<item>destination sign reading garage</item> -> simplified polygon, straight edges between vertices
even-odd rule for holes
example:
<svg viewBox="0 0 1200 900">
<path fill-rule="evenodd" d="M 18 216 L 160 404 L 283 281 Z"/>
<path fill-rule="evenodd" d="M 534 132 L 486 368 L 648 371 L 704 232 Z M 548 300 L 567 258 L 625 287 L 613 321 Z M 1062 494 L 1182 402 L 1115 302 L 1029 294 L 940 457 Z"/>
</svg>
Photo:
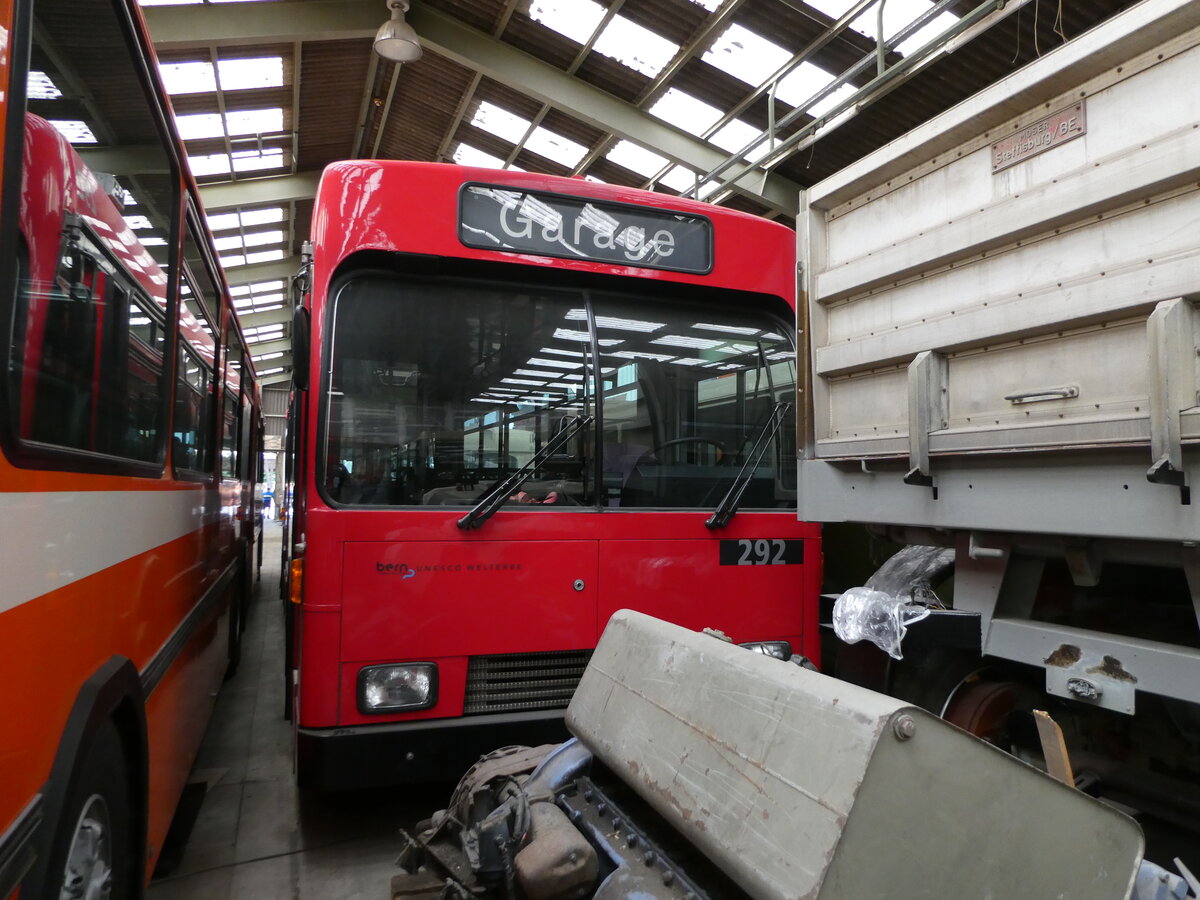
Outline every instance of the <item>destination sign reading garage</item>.
<svg viewBox="0 0 1200 900">
<path fill-rule="evenodd" d="M 699 274 L 710 273 L 713 263 L 713 239 L 711 222 L 705 218 L 670 211 L 547 193 L 468 183 L 460 193 L 459 238 L 464 245 L 478 249 L 503 250 Z"/>
</svg>

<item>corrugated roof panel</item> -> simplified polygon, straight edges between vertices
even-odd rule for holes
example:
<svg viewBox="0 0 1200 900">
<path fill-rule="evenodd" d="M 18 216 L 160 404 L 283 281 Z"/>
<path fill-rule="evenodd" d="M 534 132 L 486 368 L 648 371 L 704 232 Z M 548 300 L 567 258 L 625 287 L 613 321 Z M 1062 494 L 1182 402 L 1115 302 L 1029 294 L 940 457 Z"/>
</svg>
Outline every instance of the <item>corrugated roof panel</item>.
<svg viewBox="0 0 1200 900">
<path fill-rule="evenodd" d="M 360 88 L 351 89 L 348 99 L 347 86 L 364 84 L 367 75 L 372 43 L 369 39 L 339 41 L 310 41 L 304 45 L 301 64 L 301 109 L 298 118 L 299 144 L 297 156 L 300 170 L 320 169 L 330 161 L 348 157 L 352 153 L 358 117 Z"/>
</svg>

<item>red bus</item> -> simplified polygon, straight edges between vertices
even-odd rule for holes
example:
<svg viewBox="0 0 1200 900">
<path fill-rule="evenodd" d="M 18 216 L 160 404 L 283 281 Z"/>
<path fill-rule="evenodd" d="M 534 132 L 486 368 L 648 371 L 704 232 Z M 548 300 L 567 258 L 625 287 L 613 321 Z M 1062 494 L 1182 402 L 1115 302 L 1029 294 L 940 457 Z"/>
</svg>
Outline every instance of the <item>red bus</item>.
<svg viewBox="0 0 1200 900">
<path fill-rule="evenodd" d="M 224 674 L 235 663 L 254 570 L 253 476 L 260 451 L 260 401 L 249 357 L 157 75 L 141 15 L 133 1 L 3 0 L 0 4 L 4 165 L 0 193 L 0 712 L 0 897 L 139 896 L 158 856 Z M 80 74 L 101 72 L 105 75 L 83 89 Z"/>
<path fill-rule="evenodd" d="M 591 181 L 426 163 L 350 161 L 326 168 L 315 199 L 310 266 L 300 275 L 297 319 L 299 368 L 291 423 L 297 475 L 294 504 L 289 677 L 294 693 L 300 784 L 334 789 L 459 774 L 482 749 L 556 738 L 567 701 L 611 612 L 627 606 L 691 627 L 713 627 L 741 641 L 787 641 L 810 658 L 818 655 L 816 621 L 821 562 L 818 528 L 796 520 L 794 234 L 784 226 L 736 211 Z"/>
</svg>

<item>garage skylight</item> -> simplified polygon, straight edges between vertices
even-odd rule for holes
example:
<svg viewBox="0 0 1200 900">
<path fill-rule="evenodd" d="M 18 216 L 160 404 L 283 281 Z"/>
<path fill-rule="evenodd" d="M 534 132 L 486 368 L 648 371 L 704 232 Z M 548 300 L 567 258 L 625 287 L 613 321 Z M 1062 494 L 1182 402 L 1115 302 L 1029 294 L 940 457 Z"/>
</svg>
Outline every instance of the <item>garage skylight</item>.
<svg viewBox="0 0 1200 900">
<path fill-rule="evenodd" d="M 452 157 L 454 162 L 460 165 L 499 169 L 504 169 L 504 160 L 486 153 L 467 144 L 461 142 L 455 150 Z"/>
<path fill-rule="evenodd" d="M 529 129 L 531 122 L 487 101 L 480 102 L 472 119 L 471 124 L 505 140 L 513 144 L 519 143 Z"/>
<path fill-rule="evenodd" d="M 216 91 L 216 82 L 213 67 L 210 62 L 196 61 L 160 64 L 160 72 L 167 92 L 171 94 L 207 93 Z"/>
<path fill-rule="evenodd" d="M 283 127 L 283 112 L 281 108 L 232 111 L 226 113 L 223 120 L 220 113 L 208 113 L 177 115 L 176 121 L 181 137 L 185 140 L 209 139 L 230 136 L 273 134 L 281 132 Z"/>
<path fill-rule="evenodd" d="M 606 26 L 594 45 L 595 50 L 650 78 L 657 76 L 679 50 L 679 46 L 665 38 L 617 14 Z"/>
<path fill-rule="evenodd" d="M 225 115 L 229 136 L 280 133 L 283 129 L 283 110 L 279 108 L 230 111 Z"/>
<path fill-rule="evenodd" d="M 256 150 L 236 151 L 232 154 L 234 172 L 242 172 L 257 171 L 282 167 L 287 164 L 284 157 L 284 151 L 280 148 L 267 148 L 260 151 Z"/>
<path fill-rule="evenodd" d="M 27 91 L 28 99 L 35 100 L 52 100 L 62 98 L 61 92 L 45 72 L 30 70 L 27 76 Z"/>
<path fill-rule="evenodd" d="M 792 56 L 786 49 L 735 23 L 729 27 L 703 57 L 705 61 L 748 84 L 760 87 L 777 71 L 791 60 Z M 776 93 L 778 99 L 794 107 L 799 107 L 832 81 L 834 76 L 812 63 L 803 62 L 780 80 Z M 819 116 L 835 106 L 855 90 L 852 86 L 844 85 L 807 111 L 814 116 Z M 713 142 L 735 153 L 751 139 L 753 134 L 742 141 L 730 140 L 735 146 L 727 147 L 713 136 Z M 828 6 L 844 0 L 826 0 Z"/>
<path fill-rule="evenodd" d="M 189 156 L 188 160 L 190 169 L 193 175 L 197 177 L 225 174 L 231 173 L 231 163 L 227 153 L 196 156 Z"/>
<path fill-rule="evenodd" d="M 607 159 L 627 169 L 647 178 L 652 177 L 668 165 L 669 160 L 651 151 L 629 141 L 621 140 L 606 155 Z"/>
<path fill-rule="evenodd" d="M 219 60 L 217 65 L 221 90 L 232 91 L 283 86 L 283 65 L 282 58 L 277 56 L 240 59 L 227 59 Z"/>
<path fill-rule="evenodd" d="M 780 81 L 776 94 L 777 98 L 794 107 L 799 107 L 834 80 L 833 76 L 819 67 L 809 62 L 803 62 Z M 807 110 L 810 115 L 820 116 L 854 93 L 853 85 L 845 84 Z"/>
<path fill-rule="evenodd" d="M 539 126 L 530 136 L 525 146 L 528 150 L 567 167 L 572 167 L 582 159 L 587 153 L 587 148 L 571 140 Z"/>
<path fill-rule="evenodd" d="M 659 179 L 660 183 L 682 193 L 690 190 L 695 186 L 698 175 L 695 171 L 683 166 L 673 166 L 663 177 Z"/>
<path fill-rule="evenodd" d="M 593 45 L 595 51 L 611 58 L 649 77 L 657 75 L 679 50 L 678 45 L 622 16 L 616 15 L 610 20 Z M 530 18 L 582 45 L 588 42 L 604 18 L 605 8 L 591 0 L 534 0 L 530 6 L 529 14 Z"/>
<path fill-rule="evenodd" d="M 660 99 L 648 109 L 651 114 L 693 135 L 700 136 L 722 117 L 722 111 L 699 99 L 678 89 L 670 88 Z"/>
<path fill-rule="evenodd" d="M 278 56 L 244 59 L 233 59 L 219 60 L 215 71 L 212 63 L 207 61 L 189 61 L 160 64 L 160 73 L 167 91 L 173 95 L 216 92 L 218 87 L 217 80 L 219 74 L 221 90 L 232 91 L 283 86 L 283 69 L 282 58 Z"/>
<path fill-rule="evenodd" d="M 530 6 L 529 15 L 531 19 L 581 44 L 586 44 L 603 19 L 604 11 L 600 5 L 589 0 L 535 0 Z"/>
<path fill-rule="evenodd" d="M 265 292 L 274 292 L 281 291 L 284 286 L 284 280 L 272 280 L 234 286 L 230 288 L 230 293 L 235 296 L 251 295 L 257 297 L 258 294 Z"/>
<path fill-rule="evenodd" d="M 280 207 L 268 207 L 250 210 L 244 210 L 240 214 L 236 212 L 211 215 L 207 217 L 209 228 L 215 232 L 240 227 L 251 227 L 259 225 L 276 223 L 284 221 L 284 210 Z"/>
<path fill-rule="evenodd" d="M 85 121 L 79 120 L 48 120 L 71 144 L 94 144 L 99 142 Z"/>
<path fill-rule="evenodd" d="M 701 59 L 752 86 L 760 86 L 776 71 L 790 60 L 792 54 L 772 42 L 738 24 L 732 24 L 713 44 Z"/>
<path fill-rule="evenodd" d="M 284 258 L 285 252 L 281 249 L 277 249 L 245 254 L 245 256 L 235 255 L 220 258 L 220 262 L 223 267 L 228 268 L 244 265 L 278 260 Z"/>
<path fill-rule="evenodd" d="M 587 148 L 548 129 L 539 126 L 529 133 L 532 122 L 491 103 L 482 100 L 477 106 L 471 124 L 517 146 L 529 134 L 524 146 L 531 151 L 567 167 L 572 167 L 587 154 Z M 495 167 L 504 166 L 502 162 Z"/>
<path fill-rule="evenodd" d="M 889 0 L 884 7 L 884 32 L 885 40 L 891 37 L 929 10 L 933 4 L 924 0 Z M 910 54 L 958 21 L 958 16 L 944 12 L 896 48 L 903 54 Z M 872 39 L 877 37 L 878 8 L 874 5 L 851 22 L 850 28 Z M 809 0 L 810 5 L 835 19 L 846 13 L 853 4 L 853 0 Z"/>
<path fill-rule="evenodd" d="M 730 153 L 738 153 L 752 141 L 761 135 L 761 131 L 739 119 L 733 119 L 707 138 L 710 142 Z M 752 161 L 756 161 L 768 151 L 769 142 L 765 139 L 747 151 L 746 157 Z"/>
<path fill-rule="evenodd" d="M 217 113 L 205 113 L 201 114 L 177 115 L 176 122 L 180 136 L 184 140 L 191 140 L 224 137 L 224 128 L 221 115 Z"/>
</svg>

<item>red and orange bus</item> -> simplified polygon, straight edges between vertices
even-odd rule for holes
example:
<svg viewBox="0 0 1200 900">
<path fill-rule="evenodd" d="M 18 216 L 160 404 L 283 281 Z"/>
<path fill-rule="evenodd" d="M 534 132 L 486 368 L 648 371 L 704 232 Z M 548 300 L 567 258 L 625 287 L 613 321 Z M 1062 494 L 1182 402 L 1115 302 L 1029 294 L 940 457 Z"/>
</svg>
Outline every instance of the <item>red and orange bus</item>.
<svg viewBox="0 0 1200 900">
<path fill-rule="evenodd" d="M 587 659 L 612 611 L 628 606 L 687 626 L 718 628 L 737 641 L 785 641 L 814 659 L 821 560 L 817 527 L 797 521 L 795 467 L 794 234 L 785 227 L 745 213 L 585 180 L 423 163 L 352 161 L 326 168 L 315 200 L 310 267 L 301 275 L 295 334 L 312 333 L 307 354 L 300 348 L 291 428 L 298 473 L 294 502 L 289 679 L 294 694 L 300 783 L 332 789 L 460 773 L 482 749 L 552 738 Z"/>
<path fill-rule="evenodd" d="M 0 5 L 3 46 L 3 176 L 0 188 L 0 703 L 0 897 L 139 896 L 161 849 L 223 676 L 236 657 L 253 573 L 255 532 L 252 483 L 260 447 L 260 401 L 250 361 L 156 70 L 140 13 L 132 0 L 4 0 Z"/>
</svg>

